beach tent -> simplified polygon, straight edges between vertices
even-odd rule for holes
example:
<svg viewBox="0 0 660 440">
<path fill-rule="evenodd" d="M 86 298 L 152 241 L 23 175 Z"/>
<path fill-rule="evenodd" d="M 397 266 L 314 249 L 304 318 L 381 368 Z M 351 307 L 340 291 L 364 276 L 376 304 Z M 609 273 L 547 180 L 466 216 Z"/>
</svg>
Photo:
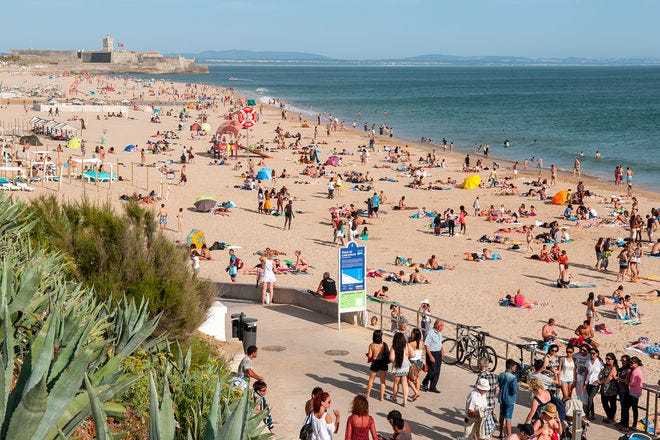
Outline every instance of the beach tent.
<svg viewBox="0 0 660 440">
<path fill-rule="evenodd" d="M 268 180 L 272 179 L 272 169 L 264 167 L 258 171 L 256 178 L 261 181 Z"/>
<path fill-rule="evenodd" d="M 197 199 L 194 203 L 195 209 L 199 212 L 209 212 L 215 207 L 217 203 L 217 198 L 210 196 L 202 196 L 197 198 Z"/>
<path fill-rule="evenodd" d="M 190 131 L 200 131 L 201 129 L 201 125 L 199 123 L 195 122 L 190 127 Z"/>
<path fill-rule="evenodd" d="M 203 231 L 195 229 L 192 229 L 188 235 L 186 241 L 188 246 L 195 245 L 198 249 L 202 247 L 203 244 L 205 244 L 205 236 Z"/>
<path fill-rule="evenodd" d="M 334 155 L 329 157 L 328 158 L 325 163 L 326 166 L 339 166 L 341 162 L 341 158 L 338 156 Z"/>
<path fill-rule="evenodd" d="M 81 142 L 80 138 L 76 137 L 72 137 L 67 143 L 67 147 L 72 149 L 76 149 L 81 148 Z"/>
<path fill-rule="evenodd" d="M 237 137 L 238 137 L 240 132 L 240 127 L 236 124 L 231 122 L 226 124 L 225 124 L 218 128 L 217 132 L 215 133 L 219 135 L 228 134 L 232 134 Z"/>
<path fill-rule="evenodd" d="M 479 175 L 472 175 L 465 178 L 463 184 L 463 188 L 466 189 L 474 189 L 478 188 L 481 182 L 481 179 Z"/>
<path fill-rule="evenodd" d="M 124 149 L 125 152 L 135 152 L 137 148 L 136 145 L 132 144 L 128 144 L 130 145 L 126 145 Z"/>
<path fill-rule="evenodd" d="M 210 133 L 211 129 L 211 128 L 210 124 L 206 123 L 202 123 L 204 124 L 201 124 L 201 130 L 206 131 L 204 132 Z"/>
<path fill-rule="evenodd" d="M 27 135 L 29 136 L 24 136 L 20 137 L 19 142 L 22 145 L 43 146 L 41 145 L 44 145 L 40 142 L 39 138 L 35 135 Z"/>
<path fill-rule="evenodd" d="M 564 190 L 557 192 L 552 198 L 552 204 L 557 205 L 562 205 L 566 203 L 568 199 L 568 191 Z"/>
</svg>

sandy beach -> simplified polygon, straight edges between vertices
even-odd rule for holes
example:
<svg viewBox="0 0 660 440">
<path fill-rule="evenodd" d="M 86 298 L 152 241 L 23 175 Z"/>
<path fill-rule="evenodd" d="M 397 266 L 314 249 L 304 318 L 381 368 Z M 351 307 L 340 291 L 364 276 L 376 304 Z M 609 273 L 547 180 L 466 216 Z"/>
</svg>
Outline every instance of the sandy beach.
<svg viewBox="0 0 660 440">
<path fill-rule="evenodd" d="M 426 168 L 425 182 L 451 178 L 459 183 L 446 190 L 423 190 L 405 186 L 412 181 L 410 173 L 396 170 L 401 163 L 386 162 L 385 146 L 399 146 L 410 151 L 411 163 L 416 166 L 432 147 L 376 135 L 374 150 L 363 165 L 356 147 L 369 143 L 366 132 L 346 128 L 326 133 L 325 125 L 318 128 L 318 140 L 322 162 L 334 151 L 346 150 L 339 167 L 326 166 L 326 173 L 367 172 L 374 180 L 371 191 L 353 190 L 353 184 L 345 182 L 331 201 L 327 196 L 328 178 L 300 175 L 306 165 L 299 163 L 300 153 L 289 148 L 279 150 L 274 140 L 276 126 L 291 134 L 302 133 L 301 147 L 313 143 L 315 120 L 303 127 L 300 116 L 289 112 L 283 121 L 278 107 L 263 105 L 258 123 L 250 130 L 250 143 L 263 140 L 271 159 L 248 158 L 244 150 L 239 151 L 240 170 L 233 159 L 216 166 L 208 153 L 211 134 L 191 138 L 190 126 L 205 112 L 213 132 L 224 123 L 230 105 L 222 102 L 227 90 L 215 87 L 98 76 L 35 75 L 26 71 L 0 71 L 0 83 L 45 97 L 48 89 L 61 91 L 67 98 L 100 98 L 107 102 L 140 101 L 140 106 L 120 118 L 92 113 L 64 113 L 53 117 L 20 104 L 3 104 L 0 110 L 1 128 L 26 127 L 33 116 L 67 122 L 80 129 L 79 116 L 85 119 L 86 158 L 94 156 L 94 148 L 102 142 L 117 152 L 105 155 L 104 171 L 109 171 L 110 162 L 122 180 L 111 183 L 85 183 L 80 179 L 63 178 L 61 182 L 33 182 L 34 192 L 12 191 L 13 197 L 28 199 L 46 194 L 70 201 L 86 196 L 121 208 L 120 196 L 155 191 L 161 199 L 151 204 L 157 213 L 162 202 L 168 219 L 165 234 L 184 243 L 191 229 L 203 230 L 207 243 L 222 242 L 234 245 L 247 270 L 259 262 L 256 253 L 268 247 L 286 253 L 279 258 L 295 260 L 294 251 L 300 250 L 311 266 L 307 274 L 278 274 L 275 295 L 279 286 L 315 290 L 324 272 L 337 273 L 337 247 L 334 243 L 329 209 L 354 204 L 357 209 L 366 209 L 366 199 L 376 191 L 385 195 L 378 217 L 368 219 L 368 267 L 409 275 L 412 269 L 393 265 L 398 255 L 422 264 L 432 255 L 454 270 L 424 272 L 429 284 L 400 285 L 372 277 L 369 281 L 369 293 L 386 284 L 390 298 L 415 309 L 424 298 L 430 301 L 433 314 L 454 321 L 481 326 L 494 335 L 521 342 L 540 338 L 541 325 L 552 317 L 557 321 L 560 338 L 569 339 L 585 317 L 585 301 L 589 292 L 608 296 L 622 283 L 626 295 L 660 289 L 660 258 L 648 257 L 651 245 L 644 242 L 639 282 L 617 281 L 617 248 L 610 259 L 609 272 L 595 271 L 594 244 L 599 237 L 626 238 L 630 232 L 620 224 L 593 224 L 586 228 L 561 217 L 565 207 L 549 204 L 534 197 L 502 194 L 502 188 L 481 188 L 466 190 L 458 187 L 469 174 L 462 171 L 465 153 L 436 150 L 437 160 L 446 159 L 447 168 Z M 611 304 L 597 307 L 602 314 L 596 324 L 605 324 L 612 334 L 595 333 L 601 352 L 630 353 L 624 349 L 642 337 L 659 342 L 660 302 L 653 298 L 634 298 L 641 312 L 641 323 L 631 326 L 617 319 Z M 542 243 L 535 240 L 528 251 L 525 236 L 516 229 L 509 232 L 497 230 L 556 220 L 566 227 L 572 241 L 559 246 L 568 253 L 573 283 L 593 283 L 595 287 L 557 289 L 558 264 L 532 260 L 529 256 L 540 251 Z M 261 183 L 262 188 L 286 186 L 292 198 L 295 215 L 291 230 L 283 230 L 284 217 L 257 213 L 257 192 L 240 189 L 250 159 L 255 169 L 270 167 L 278 178 Z M 415 210 L 393 210 L 403 195 L 408 206 L 443 212 L 464 205 L 468 213 L 466 235 L 434 236 L 430 218 L 410 219 Z M 601 197 L 589 197 L 585 203 L 596 211 L 601 219 L 608 219 L 612 206 L 607 199 L 625 192 L 625 188 L 591 178 L 583 178 L 586 188 Z M 516 212 L 522 204 L 536 207 L 537 216 L 520 218 L 520 224 L 498 223 L 474 216 L 473 202 L 478 195 L 482 210 L 492 205 Z M 227 273 L 228 251 L 216 250 L 209 261 L 202 261 L 200 275 L 214 281 L 231 282 Z M 146 166 L 141 166 L 140 151 L 155 134 L 172 130 L 179 138 L 170 140 L 171 151 L 155 154 L 146 152 Z M 193 204 L 202 195 L 236 203 L 226 216 L 195 212 Z M 530 188 L 525 183 L 537 177 L 536 169 L 524 170 L 514 177 L 510 162 L 499 160 L 498 177 L 510 176 L 521 194 Z M 181 104 L 203 94 L 216 98 L 209 110 L 189 109 L 190 117 L 178 131 Z M 28 150 L 50 150 L 52 160 L 62 165 L 71 156 L 80 158 L 81 150 L 64 148 L 60 156 L 55 152 L 60 142 L 41 137 L 44 146 Z M 634 190 L 642 217 L 660 205 L 658 193 Z M 536 306 L 529 309 L 499 306 L 498 300 L 519 290 Z M 660 362 L 642 355 L 649 385 L 660 380 Z M 547 190 L 550 196 L 561 190 L 576 189 L 577 178 L 561 173 L 558 182 Z M 464 253 L 480 253 L 484 247 L 501 255 L 501 261 L 465 261 Z M 195 158 L 186 165 L 187 184 L 179 184 L 180 158 L 183 148 L 192 148 Z M 5 132 L 3 145 L 12 145 L 26 164 L 29 160 L 16 141 Z M 149 102 L 159 102 L 161 123 L 152 123 Z M 497 234 L 509 239 L 507 243 L 481 243 L 478 238 Z M 255 276 L 240 272 L 237 282 L 254 283 Z M 157 170 L 164 165 L 174 171 L 172 179 Z M 632 202 L 629 197 L 621 197 L 624 208 L 629 209 Z M 127 144 L 138 145 L 135 152 L 124 152 Z M 486 181 L 490 171 L 480 172 L 482 182 Z M 544 168 L 541 177 L 550 179 L 550 171 Z M 534 234 L 548 231 L 536 226 Z M 177 225 L 180 207 L 181 230 Z M 521 249 L 510 249 L 518 242 Z M 294 139 L 286 138 L 287 147 Z M 279 178 L 285 169 L 287 177 Z"/>
</svg>

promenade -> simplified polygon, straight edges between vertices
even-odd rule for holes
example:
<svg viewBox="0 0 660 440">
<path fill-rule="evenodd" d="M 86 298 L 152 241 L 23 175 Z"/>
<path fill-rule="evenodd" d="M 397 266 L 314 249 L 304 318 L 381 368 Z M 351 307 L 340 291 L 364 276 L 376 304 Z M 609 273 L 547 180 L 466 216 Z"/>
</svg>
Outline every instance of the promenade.
<svg viewBox="0 0 660 440">
<path fill-rule="evenodd" d="M 286 304 L 278 304 L 265 307 L 250 302 L 221 298 L 231 313 L 243 313 L 258 320 L 257 344 L 259 348 L 258 356 L 254 364 L 255 370 L 264 377 L 269 388 L 269 399 L 275 424 L 276 439 L 295 440 L 304 419 L 304 405 L 313 387 L 320 386 L 330 393 L 334 407 L 341 412 L 342 426 L 335 438 L 344 439 L 344 422 L 349 411 L 352 398 L 366 389 L 368 366 L 365 355 L 372 334 L 364 328 L 343 324 L 341 332 L 337 331 L 337 321 L 306 309 Z M 440 394 L 425 393 L 414 403 L 409 402 L 405 408 L 388 401 L 379 401 L 374 391 L 370 400 L 370 413 L 375 418 L 377 430 L 382 433 L 392 434 L 386 419 L 387 413 L 394 409 L 401 411 L 405 419 L 411 423 L 415 439 L 449 440 L 462 437 L 465 399 L 475 381 L 475 374 L 460 367 L 444 365 L 442 369 L 439 385 Z M 606 426 L 592 424 L 589 430 L 589 439 L 612 440 L 621 437 L 620 433 Z M 523 422 L 529 408 L 530 394 L 522 390 L 514 414 L 514 424 Z"/>
</svg>

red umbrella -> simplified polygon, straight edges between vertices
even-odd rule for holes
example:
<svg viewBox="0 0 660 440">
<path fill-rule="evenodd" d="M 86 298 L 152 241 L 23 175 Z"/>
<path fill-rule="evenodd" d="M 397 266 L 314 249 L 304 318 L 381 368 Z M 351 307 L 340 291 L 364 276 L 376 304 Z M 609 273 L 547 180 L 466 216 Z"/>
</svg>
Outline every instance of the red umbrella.
<svg viewBox="0 0 660 440">
<path fill-rule="evenodd" d="M 201 127 L 199 123 L 195 122 L 190 126 L 190 130 L 193 131 L 200 131 L 201 129 Z"/>
</svg>

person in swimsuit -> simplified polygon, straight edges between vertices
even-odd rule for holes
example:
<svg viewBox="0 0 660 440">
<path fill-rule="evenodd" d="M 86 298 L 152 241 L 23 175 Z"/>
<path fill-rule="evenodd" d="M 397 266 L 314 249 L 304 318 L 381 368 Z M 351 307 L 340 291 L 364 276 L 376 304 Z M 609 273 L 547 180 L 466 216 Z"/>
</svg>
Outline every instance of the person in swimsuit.
<svg viewBox="0 0 660 440">
<path fill-rule="evenodd" d="M 386 388 L 386 375 L 388 370 L 389 358 L 389 348 L 387 343 L 383 342 L 383 334 L 381 330 L 374 330 L 372 337 L 372 343 L 369 345 L 367 355 L 367 361 L 371 363 L 366 393 L 366 396 L 369 398 L 371 394 L 371 390 L 377 376 L 380 377 L 380 393 L 379 397 L 381 401 L 384 399 Z"/>
<path fill-rule="evenodd" d="M 165 230 L 167 223 L 167 216 L 168 218 L 167 212 L 165 208 L 165 204 L 161 204 L 159 211 L 158 217 L 159 225 L 160 230 L 163 231 Z"/>
</svg>

